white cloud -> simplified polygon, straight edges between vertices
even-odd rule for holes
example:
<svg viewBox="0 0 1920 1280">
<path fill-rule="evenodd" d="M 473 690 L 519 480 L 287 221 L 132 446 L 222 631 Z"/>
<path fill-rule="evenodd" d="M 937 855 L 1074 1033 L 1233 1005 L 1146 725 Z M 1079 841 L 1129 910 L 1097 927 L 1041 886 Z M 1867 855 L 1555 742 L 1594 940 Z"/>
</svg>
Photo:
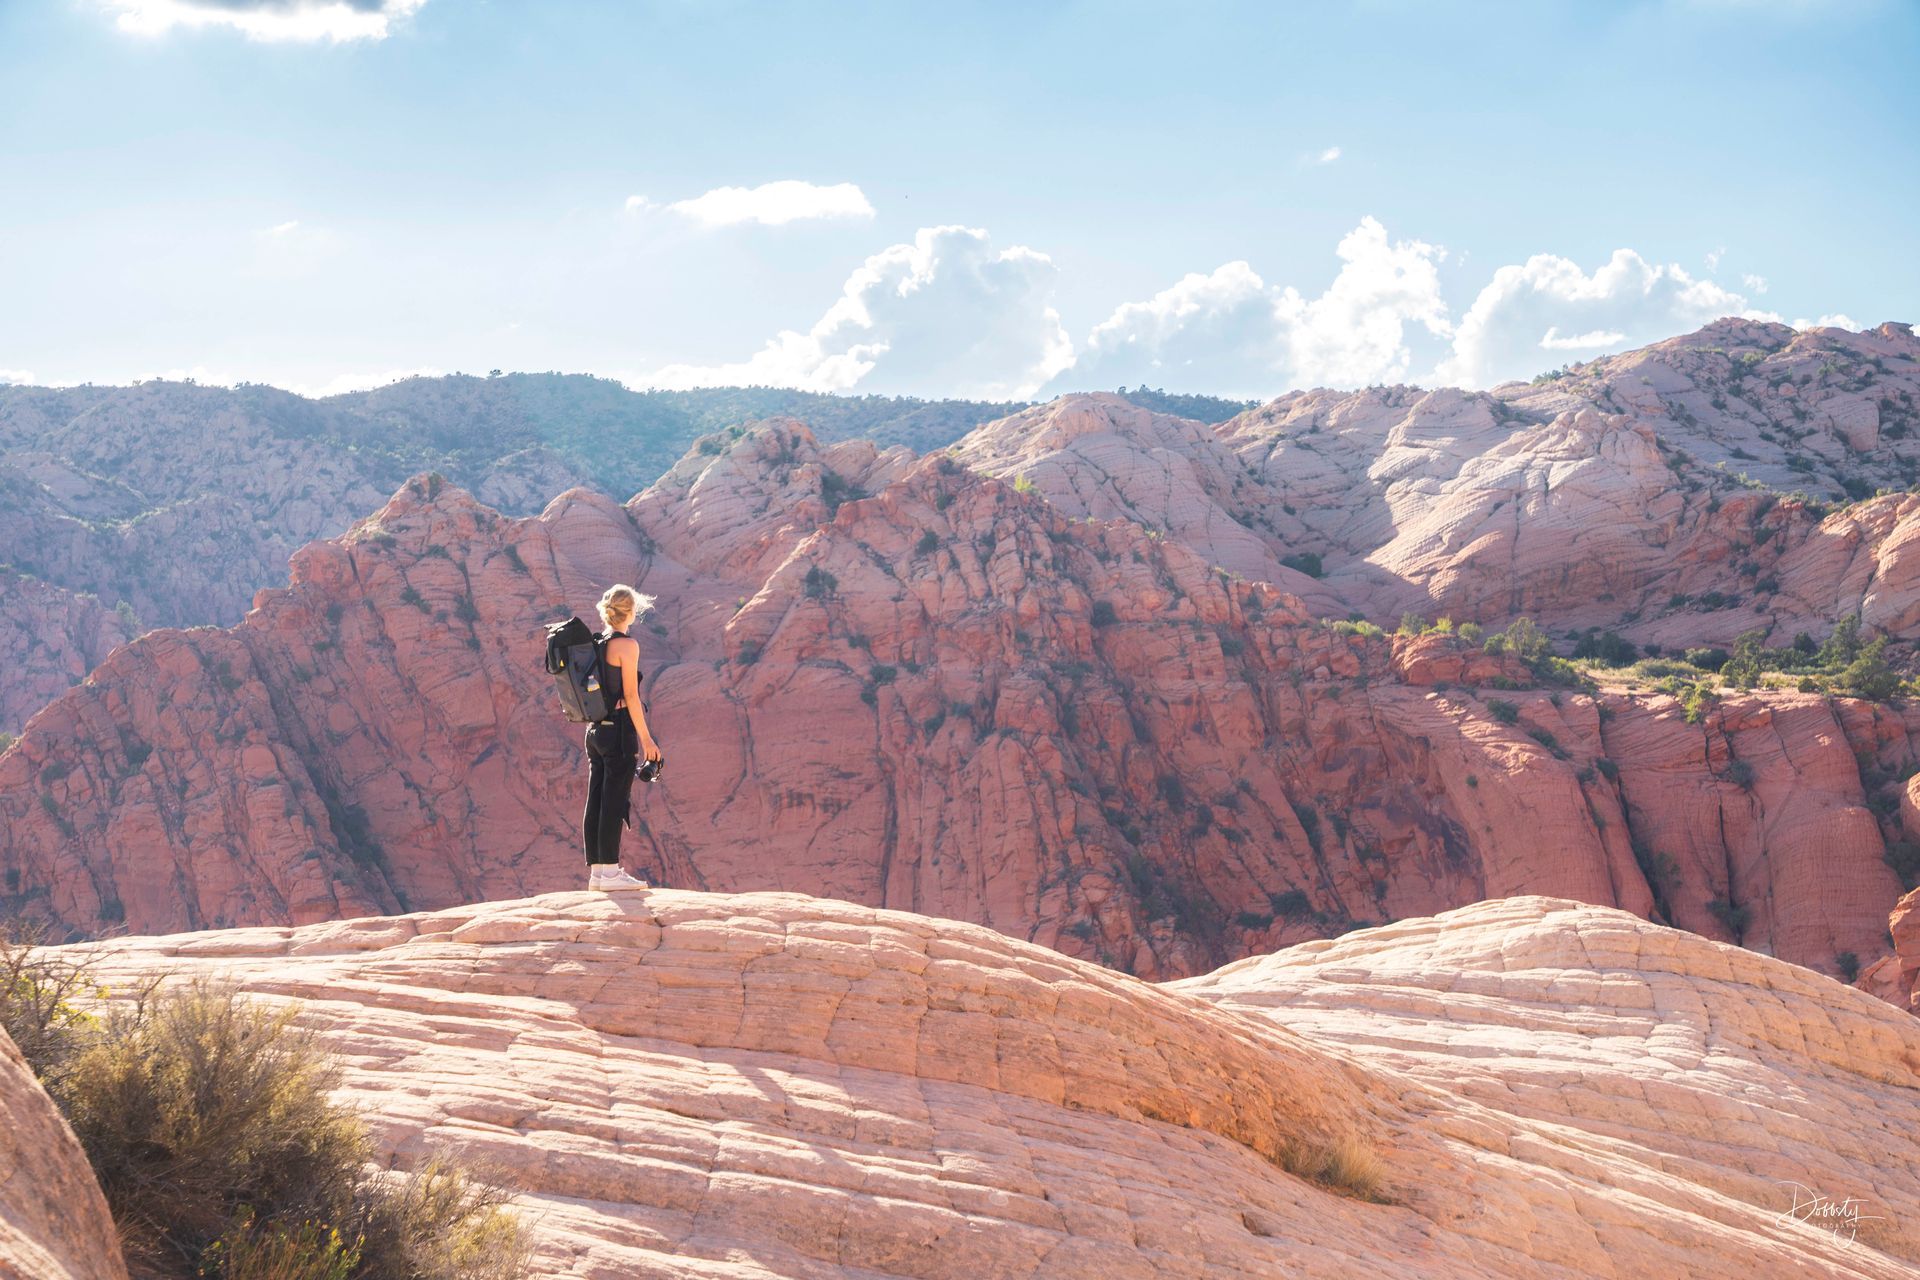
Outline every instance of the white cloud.
<svg viewBox="0 0 1920 1280">
<path fill-rule="evenodd" d="M 117 15 L 117 25 L 126 32 L 146 36 L 159 36 L 179 27 L 190 29 L 226 27 L 262 42 L 293 42 L 379 40 L 389 36 L 393 22 L 417 11 L 427 0 L 100 0 L 104 8 Z"/>
<path fill-rule="evenodd" d="M 1443 338 L 1451 332 L 1436 268 L 1445 251 L 1420 241 L 1390 241 L 1383 224 L 1368 216 L 1336 246 L 1343 265 L 1327 291 L 1315 298 L 1267 285 L 1246 262 L 1229 263 L 1207 276 L 1192 274 L 1147 301 L 1125 304 L 1092 331 L 1082 358 L 1059 383 L 1078 387 L 1105 386 L 1140 380 L 1186 389 L 1238 393 L 1270 393 L 1281 386 L 1312 383 L 1350 386 L 1403 378 L 1411 365 L 1410 329 Z"/>
<path fill-rule="evenodd" d="M 1697 280 L 1677 265 L 1653 265 L 1632 250 L 1620 249 L 1590 276 L 1568 259 L 1546 254 L 1534 255 L 1524 264 L 1499 267 L 1460 322 L 1452 353 L 1435 369 L 1438 381 L 1477 388 L 1522 375 L 1538 364 L 1538 352 L 1564 325 L 1590 337 L 1603 332 L 1612 339 L 1606 346 L 1655 341 L 1723 316 L 1740 314 L 1747 300 L 1709 281 Z"/>
<path fill-rule="evenodd" d="M 814 390 L 947 395 L 992 399 L 1025 398 L 1073 361 L 1072 344 L 1050 302 L 1056 271 L 1050 258 L 1020 245 L 996 250 L 985 231 L 955 225 L 920 229 L 912 243 L 895 245 L 870 257 L 849 276 L 841 296 L 806 333 L 783 331 L 746 361 L 713 366 L 673 365 L 629 380 L 638 385 L 675 388 L 744 384 L 782 385 Z"/>
<path fill-rule="evenodd" d="M 1583 334 L 1561 336 L 1556 326 L 1550 326 L 1538 345 L 1547 350 L 1586 350 L 1608 347 L 1625 341 L 1626 335 L 1619 330 L 1596 330 Z"/>
<path fill-rule="evenodd" d="M 9 385 L 31 385 L 36 381 L 33 374 L 29 371 L 22 370 L 0 369 L 0 386 Z"/>
<path fill-rule="evenodd" d="M 1824 314 L 1815 320 L 1797 319 L 1791 323 L 1794 328 L 1800 330 L 1816 328 L 1833 327 L 1856 331 L 1864 327 L 1844 313 Z"/>
<path fill-rule="evenodd" d="M 1323 165 L 1332 163 L 1340 159 L 1342 152 L 1341 148 L 1336 145 L 1327 148 L 1318 154 L 1315 162 Z"/>
<path fill-rule="evenodd" d="M 1726 251 L 1725 246 L 1719 246 L 1705 254 L 1704 261 L 1709 272 L 1715 272 Z"/>
<path fill-rule="evenodd" d="M 265 276 L 279 278 L 309 275 L 323 266 L 339 243 L 339 238 L 331 231 L 293 219 L 257 230 L 254 234 L 254 268 Z"/>
<path fill-rule="evenodd" d="M 871 219 L 876 212 L 861 189 L 853 183 L 819 185 L 797 180 L 779 180 L 752 188 L 720 187 L 693 198 L 666 204 L 664 210 L 707 227 L 723 227 L 751 223 L 774 226 L 805 220 L 848 218 Z M 642 212 L 657 207 L 644 196 L 635 195 L 626 200 L 628 212 Z"/>
<path fill-rule="evenodd" d="M 1769 285 L 1766 278 L 1753 273 L 1745 273 L 1742 278 L 1744 285 L 1757 294 L 1765 294 L 1768 290 Z"/>
</svg>

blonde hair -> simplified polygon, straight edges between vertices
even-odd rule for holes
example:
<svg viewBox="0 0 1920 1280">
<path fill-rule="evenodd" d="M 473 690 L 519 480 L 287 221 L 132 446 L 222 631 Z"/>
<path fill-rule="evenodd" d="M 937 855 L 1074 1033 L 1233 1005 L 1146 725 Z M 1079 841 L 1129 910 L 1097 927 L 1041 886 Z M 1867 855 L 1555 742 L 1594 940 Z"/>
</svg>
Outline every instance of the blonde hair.
<svg viewBox="0 0 1920 1280">
<path fill-rule="evenodd" d="M 642 594 L 626 584 L 615 584 L 607 589 L 598 603 L 598 610 L 603 621 L 610 629 L 619 629 L 629 624 L 637 617 L 651 610 L 655 601 L 654 597 Z"/>
</svg>

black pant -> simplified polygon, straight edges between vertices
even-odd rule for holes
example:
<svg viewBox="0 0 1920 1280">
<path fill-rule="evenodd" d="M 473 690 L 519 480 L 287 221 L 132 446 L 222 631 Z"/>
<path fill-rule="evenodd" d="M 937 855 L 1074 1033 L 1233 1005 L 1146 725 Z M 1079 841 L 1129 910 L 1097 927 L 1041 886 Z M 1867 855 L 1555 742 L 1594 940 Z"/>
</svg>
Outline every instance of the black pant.
<svg viewBox="0 0 1920 1280">
<path fill-rule="evenodd" d="M 589 768 L 588 794 L 582 821 L 587 864 L 592 865 L 618 865 L 622 826 L 628 811 L 631 788 L 640 759 L 638 733 L 623 710 L 615 723 L 598 722 L 587 727 L 585 742 Z"/>
</svg>

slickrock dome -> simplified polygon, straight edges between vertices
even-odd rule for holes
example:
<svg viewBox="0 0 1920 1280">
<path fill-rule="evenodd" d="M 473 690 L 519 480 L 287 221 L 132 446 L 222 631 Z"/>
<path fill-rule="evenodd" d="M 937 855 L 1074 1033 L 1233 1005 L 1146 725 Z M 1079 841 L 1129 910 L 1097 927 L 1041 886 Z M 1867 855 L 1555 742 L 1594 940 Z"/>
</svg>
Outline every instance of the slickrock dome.
<svg viewBox="0 0 1920 1280">
<path fill-rule="evenodd" d="M 1159 987 L 970 925 L 785 894 L 716 895 L 661 891 L 626 898 L 563 894 L 407 916 L 93 943 L 110 984 L 143 974 L 218 975 L 264 997 L 294 999 L 347 1065 L 347 1099 L 366 1110 L 381 1152 L 403 1167 L 442 1143 L 499 1166 L 521 1192 L 542 1275 L 576 1277 L 1359 1277 L 1896 1277 L 1920 1274 L 1911 1226 L 1920 1214 L 1920 1022 L 1870 996 L 1786 963 L 1606 909 L 1539 897 L 1489 902 L 1234 964 L 1208 977 Z M 1792 1218 L 1791 1183 L 1862 1204 L 1856 1240 Z M 1345 1179 L 1381 1203 L 1288 1172 L 1337 1149 L 1353 1170 L 1376 1155 L 1379 1177 Z"/>
<path fill-rule="evenodd" d="M 108 1207 L 74 1135 L 35 1080 L 13 1041 L 0 1029 L 0 1280 L 124 1280 L 127 1275 Z"/>
</svg>

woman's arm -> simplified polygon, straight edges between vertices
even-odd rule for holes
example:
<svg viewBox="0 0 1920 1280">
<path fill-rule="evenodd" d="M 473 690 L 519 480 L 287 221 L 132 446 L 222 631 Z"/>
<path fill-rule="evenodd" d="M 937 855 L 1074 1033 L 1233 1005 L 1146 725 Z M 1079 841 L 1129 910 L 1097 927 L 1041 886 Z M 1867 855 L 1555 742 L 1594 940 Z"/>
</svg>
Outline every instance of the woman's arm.
<svg viewBox="0 0 1920 1280">
<path fill-rule="evenodd" d="M 630 637 L 622 637 L 617 643 L 623 641 L 619 664 L 622 672 L 623 696 L 629 716 L 637 732 L 644 759 L 651 761 L 661 758 L 660 750 L 652 738 L 647 725 L 639 691 L 639 644 Z"/>
</svg>

